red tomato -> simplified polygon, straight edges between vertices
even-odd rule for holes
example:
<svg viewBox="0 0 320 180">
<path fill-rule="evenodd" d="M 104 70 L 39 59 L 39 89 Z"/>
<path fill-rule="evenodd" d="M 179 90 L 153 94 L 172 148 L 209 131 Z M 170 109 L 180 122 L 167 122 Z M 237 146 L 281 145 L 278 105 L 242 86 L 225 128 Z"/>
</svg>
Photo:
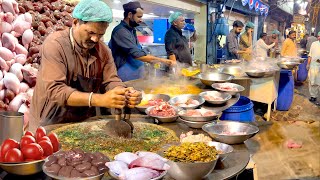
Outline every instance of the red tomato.
<svg viewBox="0 0 320 180">
<path fill-rule="evenodd" d="M 56 133 L 51 132 L 48 136 L 52 144 L 53 148 L 53 152 L 57 152 L 59 149 L 59 141 L 57 136 Z"/>
<path fill-rule="evenodd" d="M 38 143 L 40 139 L 44 136 L 46 136 L 46 130 L 41 126 L 37 128 L 36 133 L 36 135 L 35 138 L 36 136 L 36 140 Z"/>
<path fill-rule="evenodd" d="M 23 147 L 22 150 L 21 150 L 24 157 L 26 159 L 40 160 L 42 157 L 44 153 L 42 148 L 39 144 L 33 143 L 29 144 L 28 144 Z"/>
<path fill-rule="evenodd" d="M 33 143 L 35 143 L 35 138 L 34 137 L 29 135 L 26 135 L 22 137 L 20 141 L 20 149 L 22 149 L 25 145 Z"/>
<path fill-rule="evenodd" d="M 34 137 L 34 134 L 30 131 L 26 131 L 25 135 L 29 135 Z"/>
<path fill-rule="evenodd" d="M 24 160 L 23 156 L 20 150 L 16 148 L 15 148 L 8 150 L 4 158 L 4 161 L 7 162 L 23 162 Z"/>
<path fill-rule="evenodd" d="M 48 156 L 52 154 L 53 154 L 53 147 L 50 141 L 44 140 L 42 141 L 41 141 L 38 143 L 42 148 L 44 152 L 43 156 Z"/>
<path fill-rule="evenodd" d="M 17 140 L 12 139 L 8 138 L 10 139 L 6 139 L 2 144 L 1 147 L 1 157 L 4 159 L 6 152 L 11 149 L 15 148 L 19 148 L 19 142 L 15 141 Z"/>
<path fill-rule="evenodd" d="M 50 142 L 51 142 L 51 141 L 48 136 L 44 136 L 40 138 L 37 142 L 44 141 L 42 140 L 46 140 Z"/>
</svg>

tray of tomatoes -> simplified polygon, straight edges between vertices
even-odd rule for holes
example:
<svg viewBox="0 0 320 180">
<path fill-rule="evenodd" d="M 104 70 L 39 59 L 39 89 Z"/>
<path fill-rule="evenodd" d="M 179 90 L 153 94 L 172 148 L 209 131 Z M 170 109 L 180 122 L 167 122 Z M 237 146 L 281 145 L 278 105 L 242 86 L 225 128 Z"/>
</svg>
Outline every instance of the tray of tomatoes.
<svg viewBox="0 0 320 180">
<path fill-rule="evenodd" d="M 41 126 L 36 129 L 35 135 L 29 131 L 26 132 L 19 142 L 13 139 L 7 139 L 1 144 L 0 151 L 0 167 L 9 173 L 21 175 L 27 175 L 34 174 L 39 172 L 43 169 L 41 168 L 45 158 L 49 156 L 58 151 L 60 146 L 58 138 L 55 133 L 51 133 L 47 134 L 45 129 Z"/>
</svg>

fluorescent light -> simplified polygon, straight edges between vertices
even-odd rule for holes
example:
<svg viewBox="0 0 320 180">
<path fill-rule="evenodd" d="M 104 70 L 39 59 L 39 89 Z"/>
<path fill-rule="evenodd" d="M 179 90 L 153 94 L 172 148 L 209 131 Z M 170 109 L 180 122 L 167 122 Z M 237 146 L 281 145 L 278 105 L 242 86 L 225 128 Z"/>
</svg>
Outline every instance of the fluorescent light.
<svg viewBox="0 0 320 180">
<path fill-rule="evenodd" d="M 171 12 L 171 14 L 175 12 L 173 11 L 169 11 L 170 14 Z"/>
<path fill-rule="evenodd" d="M 125 12 L 122 10 L 112 9 L 114 19 L 115 18 L 124 18 L 123 13 Z M 148 14 L 144 14 L 143 17 L 144 18 L 148 19 L 149 18 L 155 18 L 159 17 L 159 16 Z"/>
<path fill-rule="evenodd" d="M 122 3 L 121 2 L 120 0 L 113 0 L 113 3 L 118 4 Z"/>
</svg>

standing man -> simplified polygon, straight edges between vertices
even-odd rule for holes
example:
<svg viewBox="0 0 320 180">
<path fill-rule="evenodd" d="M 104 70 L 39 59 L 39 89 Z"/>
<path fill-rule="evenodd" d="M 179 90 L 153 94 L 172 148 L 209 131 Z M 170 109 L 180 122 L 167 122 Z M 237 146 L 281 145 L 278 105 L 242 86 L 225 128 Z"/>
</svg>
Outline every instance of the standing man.
<svg viewBox="0 0 320 180">
<path fill-rule="evenodd" d="M 240 40 L 239 45 L 240 49 L 243 50 L 250 49 L 252 52 L 252 35 L 254 28 L 254 24 L 252 22 L 248 22 L 245 27 L 245 32 L 240 36 Z M 241 58 L 247 60 L 247 61 L 252 59 L 252 57 L 251 53 L 243 53 L 241 56 Z"/>
<path fill-rule="evenodd" d="M 256 46 L 256 53 L 257 57 L 261 57 L 265 58 L 269 56 L 267 56 L 267 51 L 276 45 L 275 44 L 275 43 L 270 44 L 272 45 L 267 45 L 265 42 L 267 38 L 267 34 L 266 33 L 262 33 L 260 36 L 260 39 L 257 41 Z"/>
<path fill-rule="evenodd" d="M 240 50 L 239 45 L 239 36 L 244 26 L 244 25 L 241 21 L 237 20 L 233 22 L 233 29 L 232 29 L 227 37 L 226 47 L 227 55 L 227 60 L 236 59 L 240 59 L 240 54 L 249 53 L 250 53 L 250 49 L 249 48 L 242 50 Z"/>
<path fill-rule="evenodd" d="M 101 40 L 107 28 L 112 21 L 112 12 L 108 5 L 102 1 L 98 0 L 81 0 L 77 5 L 72 13 L 73 19 L 72 28 L 68 28 L 62 31 L 58 31 L 51 34 L 46 38 L 41 47 L 41 63 L 31 105 L 30 113 L 31 117 L 30 124 L 32 128 L 42 125 L 71 122 L 78 122 L 95 115 L 95 107 L 116 108 L 123 108 L 126 104 L 131 108 L 140 103 L 141 99 L 141 93 L 137 91 L 133 93 L 128 97 L 124 96 L 127 91 L 132 92 L 133 88 L 126 88 L 125 84 L 118 77 L 110 49 Z"/>
<path fill-rule="evenodd" d="M 169 22 L 171 26 L 168 30 L 165 35 L 165 46 L 168 58 L 171 60 L 175 61 L 179 61 L 181 63 L 185 63 L 191 66 L 192 64 L 192 59 L 188 41 L 182 34 L 182 30 L 185 26 L 185 19 L 182 14 L 181 12 L 176 12 L 171 14 L 169 18 Z"/>
<path fill-rule="evenodd" d="M 270 57 L 273 58 L 277 57 L 278 53 L 277 50 L 278 52 L 280 42 L 278 41 L 280 41 L 279 38 L 280 32 L 277 30 L 273 30 L 271 36 L 268 36 L 266 40 L 266 44 L 269 45 L 273 44 L 274 43 L 275 43 L 274 47 L 270 49 L 269 54 Z"/>
<path fill-rule="evenodd" d="M 310 51 L 311 44 L 316 41 L 317 41 L 317 37 L 315 37 L 315 33 L 311 33 L 311 35 L 312 36 L 308 37 L 307 41 L 306 50 L 309 51 Z"/>
<path fill-rule="evenodd" d="M 119 25 L 118 25 L 113 29 L 109 46 L 112 52 L 114 59 L 118 72 L 119 77 L 124 81 L 134 80 L 143 77 L 144 69 L 144 61 L 149 63 L 154 62 L 162 62 L 166 64 L 171 65 L 172 61 L 165 59 L 149 55 L 144 51 L 138 41 L 136 32 L 135 27 L 139 26 L 140 23 L 142 23 L 143 9 L 139 2 L 130 2 L 123 5 L 124 13 L 124 18 Z"/>
<path fill-rule="evenodd" d="M 309 70 L 309 88 L 310 96 L 311 96 L 309 100 L 312 102 L 316 102 L 318 96 L 319 98 L 320 94 L 320 30 L 318 33 L 318 40 L 312 43 L 309 54 L 307 67 Z"/>
<path fill-rule="evenodd" d="M 305 50 L 306 50 L 307 40 L 309 36 L 309 34 L 305 34 L 303 38 L 303 39 L 300 40 L 300 47 L 304 49 Z"/>
<path fill-rule="evenodd" d="M 288 36 L 284 42 L 283 43 L 281 51 L 281 56 L 297 57 L 297 46 L 295 42 L 296 38 L 296 31 L 291 30 L 288 34 Z"/>
</svg>

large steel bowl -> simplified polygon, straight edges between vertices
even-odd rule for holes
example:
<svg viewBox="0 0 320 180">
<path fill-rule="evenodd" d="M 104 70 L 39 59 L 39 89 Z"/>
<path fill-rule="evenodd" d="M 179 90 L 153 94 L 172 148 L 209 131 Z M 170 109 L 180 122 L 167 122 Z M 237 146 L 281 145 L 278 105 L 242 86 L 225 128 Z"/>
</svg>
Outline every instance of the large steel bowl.
<svg viewBox="0 0 320 180">
<path fill-rule="evenodd" d="M 193 109 L 197 108 L 202 105 L 205 101 L 202 97 L 198 95 L 189 94 L 186 94 L 182 95 L 176 96 L 170 99 L 169 102 L 171 105 L 175 106 L 179 106 L 178 105 L 176 105 L 176 103 L 188 101 L 186 100 L 190 99 L 197 100 L 199 103 L 199 105 L 190 106 L 186 107 L 188 106 L 180 106 L 179 107 L 186 109 Z"/>
<path fill-rule="evenodd" d="M 216 120 L 212 121 L 191 121 L 180 118 L 179 120 L 188 126 L 188 127 L 196 129 L 201 129 L 203 125 L 214 122 Z"/>
<path fill-rule="evenodd" d="M 266 72 L 260 71 L 246 71 L 245 73 L 250 77 L 256 78 L 260 78 L 265 76 Z"/>
<path fill-rule="evenodd" d="M 212 120 L 216 120 L 217 118 L 221 116 L 222 113 L 218 113 L 212 116 L 189 116 L 185 115 L 186 111 L 187 110 L 183 110 L 179 112 L 179 117 L 184 120 L 194 122 L 207 122 Z"/>
<path fill-rule="evenodd" d="M 234 83 L 215 83 L 211 85 L 213 86 L 212 87 L 217 90 L 229 93 L 230 94 L 233 96 L 245 90 L 246 89 L 242 86 Z M 237 88 L 237 91 L 226 90 L 222 88 L 220 88 L 220 85 L 223 85 L 221 84 L 225 85 L 229 85 L 235 88 Z"/>
<path fill-rule="evenodd" d="M 280 68 L 285 69 L 286 69 L 290 70 L 294 68 L 300 64 L 299 62 L 289 61 L 281 61 L 283 62 L 278 62 L 277 64 Z"/>
<path fill-rule="evenodd" d="M 150 179 L 151 180 L 159 180 L 163 178 L 167 173 L 167 171 L 163 171 L 158 177 Z M 109 170 L 109 174 L 112 178 L 116 179 L 120 179 L 118 175 L 115 173 Z"/>
<path fill-rule="evenodd" d="M 229 74 L 233 75 L 238 76 L 243 74 L 242 68 L 239 66 L 226 66 L 220 69 L 222 70 L 219 70 L 223 73 Z"/>
<path fill-rule="evenodd" d="M 210 72 L 204 72 L 206 73 L 202 73 L 197 76 L 203 84 L 208 85 L 206 86 L 210 86 L 214 83 L 221 82 L 219 83 L 223 82 L 227 82 L 232 80 L 233 78 L 234 80 L 234 76 L 229 74 L 222 73 Z"/>
<path fill-rule="evenodd" d="M 215 161 L 207 162 L 185 163 L 181 162 L 174 162 L 169 160 L 168 163 L 170 165 L 170 169 L 168 170 L 168 174 L 173 178 L 179 180 L 200 180 L 204 178 L 210 174 L 214 169 L 216 165 L 219 155 L 218 156 Z"/>
<path fill-rule="evenodd" d="M 205 101 L 211 104 L 217 105 L 219 104 L 223 104 L 225 103 L 232 98 L 231 94 L 227 93 L 223 93 L 216 91 L 206 91 L 199 94 L 199 95 L 204 98 Z M 209 95 L 221 97 L 224 100 L 209 100 L 205 99 L 204 95 L 205 97 L 205 95 Z"/>
<path fill-rule="evenodd" d="M 207 143 L 209 144 L 208 145 L 210 146 L 214 146 L 218 152 L 219 156 L 220 159 L 223 160 L 228 156 L 228 154 L 232 153 L 234 149 L 233 148 L 232 146 L 224 143 L 212 141 Z"/>
<path fill-rule="evenodd" d="M 5 171 L 11 174 L 20 175 L 30 175 L 38 173 L 42 171 L 42 165 L 44 164 L 44 160 L 35 160 L 37 161 L 19 163 L 0 163 L 0 168 L 1 168 Z"/>
<path fill-rule="evenodd" d="M 201 128 L 210 135 L 214 140 L 228 144 L 237 144 L 242 143 L 248 139 L 252 137 L 259 132 L 259 128 L 253 125 L 247 124 L 248 123 L 243 123 L 231 121 L 219 121 L 221 122 L 206 124 Z M 238 135 L 235 133 L 239 133 Z"/>
<path fill-rule="evenodd" d="M 170 100 L 170 96 L 169 96 L 165 94 L 147 94 L 143 95 L 143 100 L 149 101 L 150 100 L 158 99 L 162 99 L 166 102 Z M 137 105 L 139 106 L 136 106 L 136 108 L 139 112 L 144 113 L 145 113 L 145 111 L 149 106 L 147 105 L 141 106 Z"/>
<path fill-rule="evenodd" d="M 150 106 L 152 107 L 148 107 L 145 111 L 145 113 L 151 117 L 152 117 L 163 123 L 175 122 L 178 118 L 179 116 L 179 112 L 184 109 L 182 109 L 182 108 L 174 106 L 173 105 L 174 110 L 175 108 L 176 114 L 175 116 L 166 117 L 160 116 L 156 116 L 150 115 L 149 111 L 150 112 L 154 107 L 155 109 L 155 106 Z"/>
</svg>

